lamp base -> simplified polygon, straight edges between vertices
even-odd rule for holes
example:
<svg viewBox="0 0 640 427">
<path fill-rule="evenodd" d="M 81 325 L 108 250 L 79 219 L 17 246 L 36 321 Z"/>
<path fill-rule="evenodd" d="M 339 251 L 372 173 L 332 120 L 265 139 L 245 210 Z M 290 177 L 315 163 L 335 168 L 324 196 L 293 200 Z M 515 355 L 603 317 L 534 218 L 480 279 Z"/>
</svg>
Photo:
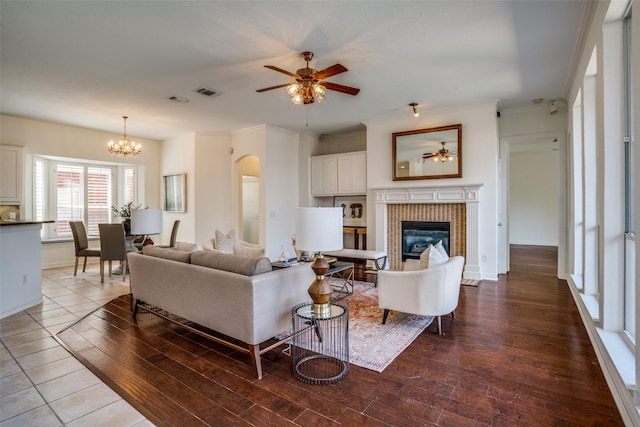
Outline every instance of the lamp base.
<svg viewBox="0 0 640 427">
<path fill-rule="evenodd" d="M 313 302 L 313 310 L 314 316 L 320 318 L 327 317 L 330 313 L 330 300 L 333 290 L 329 282 L 325 278 L 325 274 L 329 267 L 329 263 L 325 260 L 323 255 L 319 253 L 311 265 L 312 269 L 316 275 L 316 279 L 312 283 L 308 289 L 308 292 Z"/>
<path fill-rule="evenodd" d="M 316 318 L 321 319 L 330 317 L 331 312 L 330 303 L 318 304 L 314 303 L 313 305 L 312 303 L 312 313 L 314 318 Z"/>
</svg>

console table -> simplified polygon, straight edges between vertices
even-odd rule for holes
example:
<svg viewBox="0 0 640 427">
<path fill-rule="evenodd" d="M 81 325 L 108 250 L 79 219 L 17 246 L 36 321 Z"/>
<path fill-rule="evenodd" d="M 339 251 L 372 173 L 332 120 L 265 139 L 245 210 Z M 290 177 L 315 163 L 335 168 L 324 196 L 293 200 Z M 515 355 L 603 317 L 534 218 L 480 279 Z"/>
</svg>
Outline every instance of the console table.
<svg viewBox="0 0 640 427">
<path fill-rule="evenodd" d="M 386 269 L 388 256 L 386 252 L 369 250 L 347 249 L 340 249 L 342 250 L 324 252 L 325 256 L 333 256 L 340 260 L 354 262 L 361 261 L 365 261 L 365 273 L 370 274 L 377 274 L 377 271 Z M 369 260 L 374 262 L 374 269 L 366 269 L 366 261 L 370 261 Z M 377 275 L 376 275 L 375 282 L 377 286 Z"/>
<path fill-rule="evenodd" d="M 336 261 L 331 263 L 329 268 L 325 274 L 328 277 L 334 277 L 340 279 L 339 285 L 332 283 L 332 286 L 335 291 L 346 294 L 343 297 L 353 294 L 354 286 L 354 264 L 349 262 Z"/>
</svg>

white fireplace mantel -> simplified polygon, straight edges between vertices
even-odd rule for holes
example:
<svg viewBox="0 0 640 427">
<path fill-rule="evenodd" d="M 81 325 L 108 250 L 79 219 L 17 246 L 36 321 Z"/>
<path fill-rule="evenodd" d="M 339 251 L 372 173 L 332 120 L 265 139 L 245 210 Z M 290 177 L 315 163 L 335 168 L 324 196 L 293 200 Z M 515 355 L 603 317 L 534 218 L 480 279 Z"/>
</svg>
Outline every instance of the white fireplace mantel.
<svg viewBox="0 0 640 427">
<path fill-rule="evenodd" d="M 484 184 L 470 184 L 455 186 L 438 186 L 403 188 L 394 188 L 372 189 L 375 196 L 375 213 L 376 250 L 388 252 L 387 232 L 387 204 L 422 204 L 445 203 L 466 203 L 466 247 L 465 266 L 463 277 L 469 279 L 482 280 L 482 275 L 480 270 L 479 253 L 479 222 L 478 218 L 480 197 L 480 189 Z"/>
</svg>

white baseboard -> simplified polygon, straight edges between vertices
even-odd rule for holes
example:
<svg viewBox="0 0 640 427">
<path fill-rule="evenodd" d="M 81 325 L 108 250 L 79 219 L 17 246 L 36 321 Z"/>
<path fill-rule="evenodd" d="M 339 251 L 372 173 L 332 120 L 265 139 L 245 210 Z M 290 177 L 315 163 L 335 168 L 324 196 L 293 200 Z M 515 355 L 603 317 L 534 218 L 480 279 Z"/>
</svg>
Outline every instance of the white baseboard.
<svg viewBox="0 0 640 427">
<path fill-rule="evenodd" d="M 635 404 L 632 393 L 627 386 L 618 369 L 599 333 L 593 320 L 573 279 L 573 276 L 569 276 L 568 285 L 574 300 L 601 367 L 603 374 L 608 385 L 621 416 L 626 426 L 640 426 L 640 410 Z"/>
</svg>

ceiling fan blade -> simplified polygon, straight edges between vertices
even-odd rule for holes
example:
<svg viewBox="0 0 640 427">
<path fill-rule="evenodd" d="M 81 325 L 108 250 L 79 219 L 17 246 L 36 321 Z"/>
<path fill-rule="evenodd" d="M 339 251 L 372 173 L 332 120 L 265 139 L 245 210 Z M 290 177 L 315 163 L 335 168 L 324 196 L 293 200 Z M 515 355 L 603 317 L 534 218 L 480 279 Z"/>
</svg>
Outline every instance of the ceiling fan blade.
<svg viewBox="0 0 640 427">
<path fill-rule="evenodd" d="M 436 156 L 439 154 L 437 153 L 427 153 L 423 154 L 422 158 L 425 159 L 431 158 Z"/>
<path fill-rule="evenodd" d="M 334 83 L 328 82 L 324 81 L 326 82 L 322 82 L 322 83 L 326 88 L 327 89 L 340 92 L 351 95 L 356 95 L 359 93 L 360 89 L 348 86 L 346 86 Z"/>
<path fill-rule="evenodd" d="M 295 79 L 299 79 L 302 78 L 298 75 L 282 69 L 274 66 L 269 65 L 265 65 L 264 67 L 287 75 L 294 78 Z"/>
<path fill-rule="evenodd" d="M 314 74 L 314 78 L 319 80 L 323 80 L 329 77 L 348 71 L 346 67 L 345 67 L 340 64 L 335 64 L 331 66 L 319 71 Z"/>
<path fill-rule="evenodd" d="M 255 91 L 257 92 L 263 92 L 267 91 L 284 87 L 288 86 L 292 83 L 285 83 L 287 84 L 282 84 L 265 88 L 259 89 Z"/>
</svg>

